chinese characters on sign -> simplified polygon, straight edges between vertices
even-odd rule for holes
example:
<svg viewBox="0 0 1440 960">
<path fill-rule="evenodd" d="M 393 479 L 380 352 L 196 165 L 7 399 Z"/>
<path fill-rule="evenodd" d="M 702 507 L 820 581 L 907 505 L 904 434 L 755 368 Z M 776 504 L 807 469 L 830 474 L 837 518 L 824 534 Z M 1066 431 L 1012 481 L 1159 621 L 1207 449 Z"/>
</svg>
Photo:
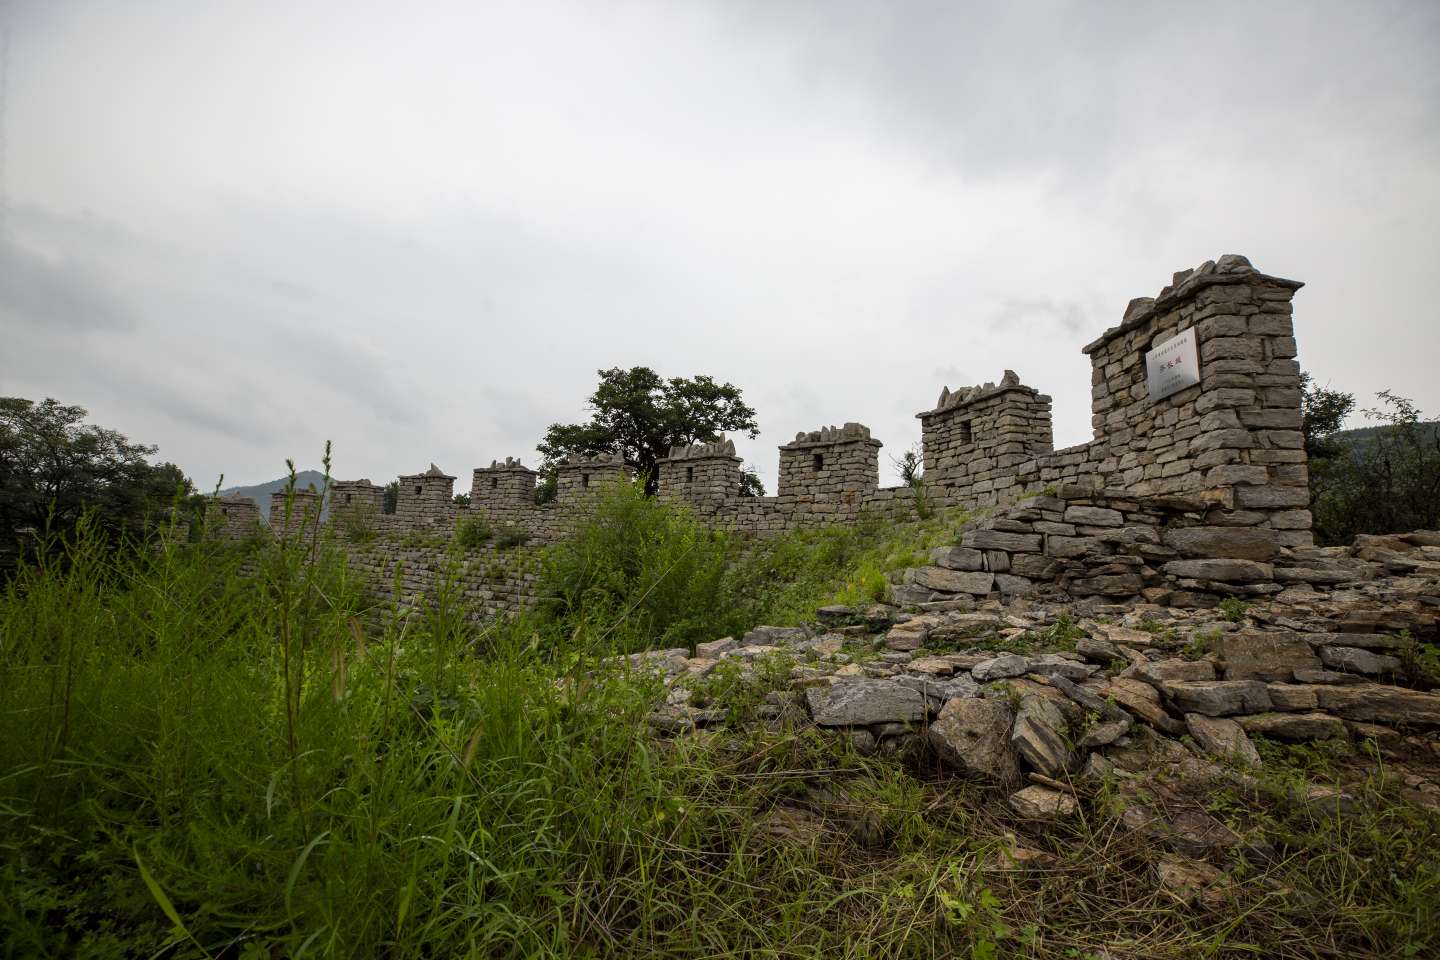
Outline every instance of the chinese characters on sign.
<svg viewBox="0 0 1440 960">
<path fill-rule="evenodd" d="M 1160 344 L 1146 354 L 1146 371 L 1150 401 L 1158 401 L 1201 381 L 1193 327 Z"/>
</svg>

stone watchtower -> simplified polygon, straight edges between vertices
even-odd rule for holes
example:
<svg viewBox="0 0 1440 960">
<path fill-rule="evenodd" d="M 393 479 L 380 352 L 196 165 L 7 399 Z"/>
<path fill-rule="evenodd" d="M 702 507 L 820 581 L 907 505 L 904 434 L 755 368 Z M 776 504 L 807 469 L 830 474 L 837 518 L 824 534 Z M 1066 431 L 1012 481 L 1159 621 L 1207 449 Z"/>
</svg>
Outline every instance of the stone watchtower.
<svg viewBox="0 0 1440 960">
<path fill-rule="evenodd" d="M 672 447 L 667 458 L 658 462 L 658 495 L 663 498 L 686 502 L 702 512 L 718 510 L 728 500 L 739 496 L 741 473 L 741 460 L 736 454 L 734 442 L 723 438 L 714 443 Z"/>
<path fill-rule="evenodd" d="M 226 539 L 242 539 L 259 531 L 260 527 L 260 514 L 257 502 L 252 498 L 244 497 L 237 493 L 232 493 L 222 498 L 212 498 L 207 505 L 210 535 Z"/>
<path fill-rule="evenodd" d="M 432 463 L 424 473 L 400 476 L 396 509 L 396 517 L 405 525 L 427 525 L 452 519 L 456 512 L 453 500 L 453 486 L 455 477 L 445 473 Z"/>
<path fill-rule="evenodd" d="M 571 500 L 587 495 L 606 483 L 630 479 L 632 473 L 618 454 L 600 454 L 592 457 L 580 455 L 569 456 L 557 464 L 557 500 Z"/>
<path fill-rule="evenodd" d="M 857 507 L 866 494 L 879 488 L 878 451 L 884 444 L 871 438 L 869 428 L 851 421 L 840 428 L 832 426 L 815 431 L 798 433 L 794 441 L 780 447 L 778 492 L 782 500 L 792 497 L 799 511 L 823 514 L 847 512 Z"/>
<path fill-rule="evenodd" d="M 269 524 L 272 532 L 277 535 L 290 534 L 318 523 L 321 510 L 321 495 L 312 488 L 298 489 L 293 490 L 293 500 L 283 489 L 271 495 L 269 507 Z M 287 499 L 289 515 L 287 524 Z"/>
<path fill-rule="evenodd" d="M 945 386 L 934 409 L 916 414 L 921 421 L 925 479 L 933 487 L 960 489 L 960 500 L 985 505 L 997 503 L 998 491 L 1005 488 L 1018 465 L 1053 451 L 1051 398 L 1021 383 L 1015 371 L 1006 370 L 999 384 L 989 383 L 952 392 Z"/>
<path fill-rule="evenodd" d="M 503 462 L 493 461 L 489 467 L 474 468 L 470 496 L 470 510 L 482 512 L 492 520 L 510 522 L 534 507 L 538 473 L 526 467 L 517 459 L 507 457 Z"/>
<path fill-rule="evenodd" d="M 373 521 L 383 513 L 384 487 L 373 484 L 368 478 L 354 481 L 337 481 L 332 484 L 330 499 L 330 513 L 332 522 L 358 522 Z"/>
<path fill-rule="evenodd" d="M 1269 559 L 1268 546 L 1311 546 L 1307 461 L 1302 430 L 1301 388 L 1291 300 L 1302 283 L 1259 273 L 1244 256 L 1226 255 L 1192 270 L 1179 271 L 1157 298 L 1138 298 L 1130 304 L 1121 323 L 1084 348 L 1092 363 L 1092 419 L 1100 455 L 1099 478 L 1107 487 L 1138 496 L 1182 497 L 1208 504 L 1206 535 L 1232 552 L 1211 554 Z M 1189 339 L 1199 366 L 1188 384 L 1157 394 L 1146 370 L 1177 343 L 1177 338 Z"/>
</svg>

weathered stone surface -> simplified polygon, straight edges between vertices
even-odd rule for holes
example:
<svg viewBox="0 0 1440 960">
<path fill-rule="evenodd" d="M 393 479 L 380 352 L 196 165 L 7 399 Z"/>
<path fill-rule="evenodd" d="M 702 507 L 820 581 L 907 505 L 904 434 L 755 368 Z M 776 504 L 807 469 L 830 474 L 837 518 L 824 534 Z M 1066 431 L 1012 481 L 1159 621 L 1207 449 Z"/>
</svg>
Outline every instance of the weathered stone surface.
<svg viewBox="0 0 1440 960">
<path fill-rule="evenodd" d="M 1258 681 L 1193 681 L 1166 684 L 1165 690 L 1181 711 L 1198 713 L 1213 717 L 1237 714 L 1255 713 L 1271 710 L 1271 704 L 1266 685 Z"/>
<path fill-rule="evenodd" d="M 1003 573 L 996 573 L 995 578 L 995 586 L 1001 593 L 1006 598 L 1030 595 L 1034 590 L 1034 583 L 1026 577 Z"/>
<path fill-rule="evenodd" d="M 1053 820 L 1071 817 L 1078 811 L 1078 804 L 1074 797 L 1066 792 L 1039 785 L 1031 785 L 1009 795 L 1008 804 L 1015 813 L 1025 819 L 1042 820 Z"/>
<path fill-rule="evenodd" d="M 796 627 L 757 626 L 745 634 L 740 641 L 740 646 L 776 646 L 796 643 L 805 640 L 808 635 L 804 628 Z"/>
<path fill-rule="evenodd" d="M 1094 749 L 1111 744 L 1129 732 L 1132 726 L 1132 721 L 1128 717 L 1121 719 L 1103 721 L 1086 731 L 1080 738 L 1077 744 L 1079 748 L 1087 750 Z"/>
<path fill-rule="evenodd" d="M 966 572 L 937 567 L 922 567 L 914 570 L 914 579 L 916 583 L 932 590 L 949 593 L 962 593 L 983 596 L 990 592 L 994 584 L 995 574 L 988 572 Z"/>
<path fill-rule="evenodd" d="M 887 632 L 885 643 L 887 648 L 897 651 L 913 651 L 923 646 L 928 636 L 930 627 L 929 621 L 923 618 L 917 617 L 910 620 L 896 624 Z"/>
<path fill-rule="evenodd" d="M 1186 727 L 1199 745 L 1209 753 L 1248 765 L 1260 766 L 1260 757 L 1247 735 L 1242 725 L 1232 720 L 1207 716 L 1196 713 L 1188 713 L 1185 718 Z"/>
<path fill-rule="evenodd" d="M 1279 553 L 1280 548 L 1272 533 L 1258 528 L 1248 527 L 1199 526 L 1169 529 L 1164 535 L 1163 543 L 1177 550 L 1184 558 L 1219 558 L 1242 559 L 1261 562 L 1273 560 Z"/>
<path fill-rule="evenodd" d="M 901 675 L 894 678 L 894 682 L 917 690 L 932 700 L 942 704 L 952 699 L 974 697 L 979 693 L 979 686 L 968 674 L 944 678 L 924 676 Z"/>
<path fill-rule="evenodd" d="M 1115 645 L 1104 640 L 1083 637 L 1076 641 L 1076 652 L 1091 662 L 1103 665 L 1107 665 L 1114 661 L 1125 659 Z"/>
<path fill-rule="evenodd" d="M 1269 564 L 1237 559 L 1195 559 L 1173 561 L 1165 564 L 1163 570 L 1167 575 L 1178 578 L 1186 578 L 1234 583 L 1252 583 L 1273 581 L 1274 567 Z"/>
<path fill-rule="evenodd" d="M 1319 651 L 1321 660 L 1327 668 L 1374 676 L 1385 675 L 1396 676 L 1403 672 L 1403 664 L 1398 658 L 1352 647 L 1322 646 Z"/>
<path fill-rule="evenodd" d="M 1047 776 L 1059 777 L 1077 766 L 1076 759 L 1065 738 L 1066 722 L 1060 710 L 1049 698 L 1031 695 L 1023 698 L 1013 726 L 1010 741 L 1017 754 L 1034 769 Z"/>
<path fill-rule="evenodd" d="M 1273 708 L 1278 711 L 1302 711 L 1313 710 L 1319 707 L 1314 685 L 1304 684 L 1268 683 L 1266 688 L 1271 698 Z"/>
<path fill-rule="evenodd" d="M 1092 669 L 1084 664 L 1057 654 L 1043 654 L 1030 657 L 1027 673 L 1053 677 L 1059 676 L 1071 680 L 1083 680 L 1090 676 Z"/>
<path fill-rule="evenodd" d="M 1099 507 L 1078 505 L 1071 505 L 1065 510 L 1064 521 L 1068 523 L 1081 524 L 1096 526 L 1117 527 L 1122 525 L 1124 521 L 1123 514 L 1117 510 Z"/>
<path fill-rule="evenodd" d="M 1320 709 L 1350 720 L 1426 726 L 1440 726 L 1440 692 L 1424 692 L 1386 685 L 1368 684 L 1323 686 L 1315 688 Z"/>
<path fill-rule="evenodd" d="M 1131 596 L 1140 592 L 1144 585 L 1143 578 L 1138 574 L 1126 573 L 1077 579 L 1071 583 L 1071 591 L 1079 596 L 1103 595 L 1101 596 Z"/>
<path fill-rule="evenodd" d="M 971 530 L 962 534 L 962 546 L 983 549 L 995 549 L 1023 553 L 1039 553 L 1042 547 L 1042 537 L 1037 534 L 1027 534 L 1011 533 L 994 530 Z"/>
<path fill-rule="evenodd" d="M 1019 779 L 1019 767 L 1009 742 L 1014 716 L 1009 704 L 1001 700 L 971 699 L 952 699 L 945 704 L 939 715 L 928 727 L 927 736 L 942 761 L 969 774 L 1003 784 L 1011 784 Z"/>
<path fill-rule="evenodd" d="M 1213 648 L 1220 658 L 1226 680 L 1248 680 L 1287 681 L 1295 679 L 1295 670 L 1315 670 L 1321 666 L 1320 660 L 1302 636 L 1293 633 L 1282 631 L 1243 630 L 1219 636 Z"/>
<path fill-rule="evenodd" d="M 1101 692 L 1102 696 L 1113 700 L 1135 716 L 1154 727 L 1168 733 L 1178 733 L 1184 730 L 1183 724 L 1168 715 L 1161 704 L 1159 691 L 1144 681 L 1125 678 L 1115 678 Z"/>
<path fill-rule="evenodd" d="M 1274 740 L 1297 742 L 1326 739 L 1343 739 L 1347 736 L 1344 722 L 1338 718 L 1325 713 L 1312 712 L 1308 713 L 1263 713 L 1239 718 L 1238 723 L 1246 732 Z"/>
<path fill-rule="evenodd" d="M 980 550 L 962 547 L 952 547 L 936 547 L 930 554 L 931 562 L 938 566 L 957 571 L 979 571 L 983 569 L 983 554 Z"/>
<path fill-rule="evenodd" d="M 918 691 L 887 680 L 856 679 L 842 681 L 828 687 L 810 687 L 804 691 L 814 720 L 819 726 L 843 726 L 866 725 L 890 721 L 915 722 L 928 716 L 928 705 L 925 697 Z"/>
<path fill-rule="evenodd" d="M 1153 684 L 1161 686 L 1173 682 L 1208 681 L 1216 679 L 1214 664 L 1204 660 L 1194 661 L 1175 658 L 1139 664 L 1135 670 L 1135 675 Z"/>
<path fill-rule="evenodd" d="M 1219 869 L 1204 861 L 1174 856 L 1166 856 L 1156 864 L 1156 873 L 1160 888 L 1179 903 L 1188 906 L 1198 903 L 1210 909 L 1217 909 L 1228 903 L 1235 895 L 1234 884 L 1228 881 Z"/>
<path fill-rule="evenodd" d="M 710 659 L 718 658 L 725 653 L 735 649 L 739 644 L 733 637 L 726 637 L 718 640 L 696 644 L 696 657 Z"/>
<path fill-rule="evenodd" d="M 1015 654 L 1005 654 L 982 662 L 971 669 L 973 678 L 982 683 L 1013 677 L 1018 677 L 1030 671 L 1030 658 Z"/>
</svg>

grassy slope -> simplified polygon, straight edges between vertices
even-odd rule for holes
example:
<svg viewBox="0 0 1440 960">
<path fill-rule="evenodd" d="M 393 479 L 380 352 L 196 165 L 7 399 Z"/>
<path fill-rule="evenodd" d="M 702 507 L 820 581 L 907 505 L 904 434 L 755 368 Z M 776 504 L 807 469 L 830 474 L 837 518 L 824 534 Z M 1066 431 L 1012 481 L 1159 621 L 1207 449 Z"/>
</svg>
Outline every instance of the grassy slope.
<svg viewBox="0 0 1440 960">
<path fill-rule="evenodd" d="M 365 612 L 339 564 L 305 565 L 302 547 L 176 549 L 118 562 L 82 542 L 67 565 L 35 573 L 0 598 L 0 842 L 0 956 L 293 956 L 1055 957 L 1352 956 L 1432 955 L 1439 949 L 1434 819 L 1397 802 L 1393 783 L 1374 773 L 1360 787 L 1362 814 L 1350 818 L 1284 801 L 1287 779 L 1336 777 L 1343 759 L 1276 748 L 1267 785 L 1249 795 L 1218 794 L 1204 801 L 1271 852 L 1237 873 L 1234 897 L 1220 909 L 1177 906 L 1153 882 L 1154 844 L 1119 827 L 1109 785 L 1081 785 L 1082 819 L 1029 837 L 995 793 L 923 764 L 859 757 L 796 718 L 753 726 L 748 733 L 658 742 L 636 734 L 658 691 L 653 680 L 629 674 L 596 679 L 586 648 L 555 643 L 551 630 L 525 620 L 475 637 L 461 623 L 458 595 L 442 590 L 423 615 L 404 622 L 384 608 Z M 767 546 L 746 576 L 772 577 L 778 614 L 795 616 L 839 587 L 863 597 L 879 570 L 949 530 L 943 521 L 884 532 L 863 549 L 846 534 L 817 532 Z M 1042 857 L 1024 869 L 999 855 L 1009 833 Z M 759 700 L 743 686 L 724 693 L 740 712 Z"/>
</svg>

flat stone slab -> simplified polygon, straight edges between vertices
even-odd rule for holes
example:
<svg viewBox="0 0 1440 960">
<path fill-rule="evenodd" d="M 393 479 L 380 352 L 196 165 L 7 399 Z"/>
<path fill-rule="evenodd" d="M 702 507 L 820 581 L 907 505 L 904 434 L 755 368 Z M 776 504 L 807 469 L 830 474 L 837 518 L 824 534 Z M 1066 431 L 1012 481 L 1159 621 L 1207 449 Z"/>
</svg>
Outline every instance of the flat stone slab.
<svg viewBox="0 0 1440 960">
<path fill-rule="evenodd" d="M 817 726 L 853 726 L 892 722 L 917 722 L 928 716 L 929 708 L 925 696 L 918 691 L 889 680 L 873 679 L 846 679 L 827 687 L 808 687 L 804 693 Z"/>
<path fill-rule="evenodd" d="M 1266 685 L 1259 681 L 1201 681 L 1168 683 L 1164 689 L 1180 710 L 1186 713 L 1197 713 L 1211 717 L 1264 712 L 1270 710 L 1272 706 Z"/>
</svg>

